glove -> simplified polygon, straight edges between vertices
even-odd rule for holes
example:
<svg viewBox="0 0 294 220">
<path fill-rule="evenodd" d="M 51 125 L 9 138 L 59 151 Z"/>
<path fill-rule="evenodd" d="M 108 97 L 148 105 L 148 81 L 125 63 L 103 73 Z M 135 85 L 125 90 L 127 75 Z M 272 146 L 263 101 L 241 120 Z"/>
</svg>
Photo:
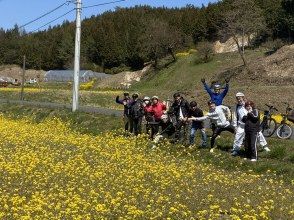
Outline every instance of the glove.
<svg viewBox="0 0 294 220">
<path fill-rule="evenodd" d="M 205 78 L 202 78 L 201 81 L 203 83 L 205 83 Z"/>
<path fill-rule="evenodd" d="M 225 81 L 227 84 L 229 83 L 230 79 L 228 78 L 226 78 Z"/>
</svg>

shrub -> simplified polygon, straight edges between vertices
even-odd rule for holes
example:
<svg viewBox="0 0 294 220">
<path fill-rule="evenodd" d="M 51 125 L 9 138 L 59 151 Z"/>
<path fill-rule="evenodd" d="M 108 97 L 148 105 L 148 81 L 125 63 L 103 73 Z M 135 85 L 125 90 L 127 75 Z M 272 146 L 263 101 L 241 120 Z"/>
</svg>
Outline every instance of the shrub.
<svg viewBox="0 0 294 220">
<path fill-rule="evenodd" d="M 275 52 L 279 49 L 285 45 L 285 44 L 281 39 L 278 39 L 274 40 L 270 40 L 264 43 L 263 46 L 268 50 L 267 54 L 269 55 Z"/>
<path fill-rule="evenodd" d="M 196 48 L 198 52 L 198 54 L 201 60 L 205 63 L 206 63 L 212 60 L 213 58 L 214 51 L 213 53 L 213 47 L 212 43 L 205 41 L 198 43 Z"/>
<path fill-rule="evenodd" d="M 131 69 L 131 68 L 125 65 L 119 65 L 121 66 L 110 68 L 112 69 L 106 69 L 105 72 L 107 74 L 115 74 L 126 71 L 130 71 Z"/>
</svg>

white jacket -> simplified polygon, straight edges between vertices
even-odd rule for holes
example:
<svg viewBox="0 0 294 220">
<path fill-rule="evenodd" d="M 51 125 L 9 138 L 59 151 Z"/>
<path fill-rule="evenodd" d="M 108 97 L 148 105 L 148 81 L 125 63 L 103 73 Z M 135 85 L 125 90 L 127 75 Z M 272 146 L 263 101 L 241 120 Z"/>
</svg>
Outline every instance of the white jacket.
<svg viewBox="0 0 294 220">
<path fill-rule="evenodd" d="M 245 124 L 242 121 L 243 116 L 246 116 L 248 113 L 248 111 L 246 110 L 244 105 L 236 105 L 235 110 L 233 116 L 233 120 L 232 125 L 235 127 L 239 126 L 244 128 Z"/>
<path fill-rule="evenodd" d="M 227 119 L 226 117 L 226 113 L 230 111 L 228 107 L 227 106 L 219 105 L 221 106 L 216 106 L 216 109 L 213 111 L 211 111 L 205 115 L 206 116 L 196 118 L 197 121 L 203 121 L 207 119 L 210 119 L 212 122 L 213 123 L 217 125 L 217 127 L 226 127 L 230 125 L 230 123 Z"/>
</svg>

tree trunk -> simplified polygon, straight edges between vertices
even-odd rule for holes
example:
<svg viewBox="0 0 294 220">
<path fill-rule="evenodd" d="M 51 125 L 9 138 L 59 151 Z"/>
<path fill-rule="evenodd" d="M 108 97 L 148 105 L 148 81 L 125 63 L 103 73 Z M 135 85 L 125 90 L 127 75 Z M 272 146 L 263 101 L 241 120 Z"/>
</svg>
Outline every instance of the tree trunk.
<svg viewBox="0 0 294 220">
<path fill-rule="evenodd" d="M 173 58 L 173 61 L 176 61 L 176 57 L 174 53 L 173 52 L 172 48 L 170 47 L 169 46 L 168 51 Z"/>
<path fill-rule="evenodd" d="M 102 68 L 102 72 L 105 73 L 105 64 L 104 59 L 102 59 L 102 63 L 101 64 Z"/>
<path fill-rule="evenodd" d="M 243 27 L 242 34 L 242 51 L 243 55 L 245 51 L 244 48 L 244 36 L 245 38 L 244 34 L 245 36 L 244 32 L 244 28 Z"/>
<path fill-rule="evenodd" d="M 251 38 L 249 33 L 247 37 L 248 39 L 248 47 L 251 48 Z"/>
<path fill-rule="evenodd" d="M 242 49 L 238 41 L 238 39 L 235 35 L 233 38 L 237 46 L 238 50 L 239 53 L 243 62 L 245 68 L 248 69 L 247 67 L 247 63 L 243 52 L 242 53 Z"/>
</svg>

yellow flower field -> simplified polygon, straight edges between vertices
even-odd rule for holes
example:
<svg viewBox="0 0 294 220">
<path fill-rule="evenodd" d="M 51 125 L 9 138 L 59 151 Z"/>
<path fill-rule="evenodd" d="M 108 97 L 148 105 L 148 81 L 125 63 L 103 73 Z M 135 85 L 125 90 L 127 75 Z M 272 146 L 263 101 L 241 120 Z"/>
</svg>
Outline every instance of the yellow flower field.
<svg viewBox="0 0 294 220">
<path fill-rule="evenodd" d="M 0 116 L 0 173 L 0 215 L 2 219 L 175 219 L 294 219 L 294 212 L 293 185 L 288 185 L 278 178 L 271 172 L 261 175 L 252 172 L 246 173 L 239 171 L 231 172 L 206 164 L 201 160 L 201 156 L 177 155 L 167 150 L 151 150 L 149 141 L 143 136 L 138 138 L 132 137 L 125 137 L 117 132 L 110 132 L 106 134 L 97 136 L 85 134 L 80 134 L 69 129 L 68 125 L 57 119 L 36 124 L 27 119 L 12 120 Z M 161 147 L 169 148 L 174 147 L 164 142 Z"/>
</svg>

